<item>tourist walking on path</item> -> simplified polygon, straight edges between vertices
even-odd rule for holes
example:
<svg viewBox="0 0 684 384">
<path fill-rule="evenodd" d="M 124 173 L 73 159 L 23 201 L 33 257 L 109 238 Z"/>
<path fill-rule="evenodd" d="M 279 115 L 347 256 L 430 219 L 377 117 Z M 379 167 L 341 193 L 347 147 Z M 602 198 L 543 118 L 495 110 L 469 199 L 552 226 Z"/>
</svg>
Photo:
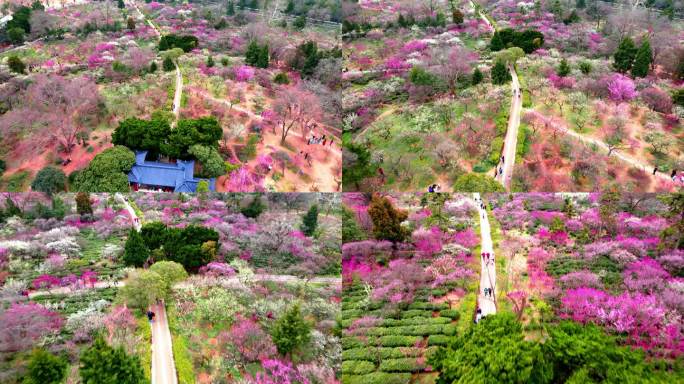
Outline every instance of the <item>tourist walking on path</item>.
<svg viewBox="0 0 684 384">
<path fill-rule="evenodd" d="M 673 169 L 671 175 L 672 182 L 673 181 L 675 181 L 677 173 L 677 170 L 675 169 Z"/>
</svg>

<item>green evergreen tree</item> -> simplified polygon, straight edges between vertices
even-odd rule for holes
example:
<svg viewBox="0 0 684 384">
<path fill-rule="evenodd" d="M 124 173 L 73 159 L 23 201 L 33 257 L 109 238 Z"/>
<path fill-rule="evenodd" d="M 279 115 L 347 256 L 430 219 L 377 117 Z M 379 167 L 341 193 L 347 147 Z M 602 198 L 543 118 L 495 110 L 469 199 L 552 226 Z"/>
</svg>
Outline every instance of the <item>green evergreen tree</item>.
<svg viewBox="0 0 684 384">
<path fill-rule="evenodd" d="M 129 232 L 129 234 L 125 244 L 123 257 L 124 263 L 128 266 L 142 267 L 148 259 L 150 255 L 150 251 L 146 245 L 140 233 L 133 228 Z"/>
<path fill-rule="evenodd" d="M 78 192 L 75 198 L 77 209 L 77 213 L 80 215 L 92 215 L 93 211 L 89 193 L 85 192 Z"/>
<path fill-rule="evenodd" d="M 232 1 L 228 1 L 227 6 L 226 15 L 229 16 L 233 16 L 235 15 L 235 11 L 234 2 Z"/>
<path fill-rule="evenodd" d="M 268 44 L 265 44 L 259 48 L 258 59 L 256 65 L 256 67 L 261 68 L 268 68 L 269 64 L 269 49 Z"/>
<path fill-rule="evenodd" d="M 31 185 L 32 190 L 44 193 L 48 195 L 51 195 L 57 192 L 64 191 L 66 188 L 67 178 L 63 171 L 53 166 L 46 166 L 38 172 Z"/>
<path fill-rule="evenodd" d="M 245 55 L 245 64 L 256 67 L 259 61 L 260 51 L 261 53 L 260 47 L 256 40 L 251 40 L 247 48 Z"/>
<path fill-rule="evenodd" d="M 586 61 L 583 61 L 579 63 L 579 68 L 582 73 L 586 75 L 587 74 L 591 73 L 592 69 L 592 65 L 590 62 Z"/>
<path fill-rule="evenodd" d="M 284 11 L 287 14 L 291 14 L 293 13 L 295 9 L 295 5 L 294 0 L 288 0 L 288 2 Z"/>
<path fill-rule="evenodd" d="M 295 29 L 300 30 L 304 29 L 306 25 L 306 16 L 304 15 L 300 15 L 294 20 L 293 24 L 292 24 Z"/>
<path fill-rule="evenodd" d="M 250 5 L 249 7 L 253 9 L 259 9 L 259 4 L 258 0 L 251 0 Z"/>
<path fill-rule="evenodd" d="M 651 63 L 652 56 L 652 52 L 649 40 L 648 39 L 644 39 L 637 52 L 635 57 L 633 66 L 631 71 L 632 77 L 647 77 Z"/>
<path fill-rule="evenodd" d="M 119 9 L 123 9 L 125 8 L 125 4 L 123 0 L 118 0 L 117 3 L 117 5 Z"/>
<path fill-rule="evenodd" d="M 11 72 L 17 73 L 20 74 L 24 74 L 25 72 L 26 66 L 22 60 L 17 56 L 15 55 L 11 55 L 13 56 L 9 56 L 7 60 L 7 64 Z"/>
<path fill-rule="evenodd" d="M 366 233 L 362 229 L 357 221 L 355 213 L 349 208 L 345 204 L 342 207 L 342 241 L 343 243 L 359 241 L 367 239 Z"/>
<path fill-rule="evenodd" d="M 207 58 L 206 62 L 206 66 L 209 68 L 216 66 L 212 55 L 209 55 Z"/>
<path fill-rule="evenodd" d="M 492 68 L 491 73 L 492 83 L 496 85 L 501 85 L 506 83 L 511 80 L 511 76 L 506 66 L 502 60 L 498 60 Z"/>
<path fill-rule="evenodd" d="M 68 365 L 67 361 L 60 357 L 54 355 L 42 349 L 35 349 L 31 355 L 27 368 L 27 372 L 23 382 L 25 384 L 58 384 L 63 382 L 66 376 Z"/>
<path fill-rule="evenodd" d="M 113 348 L 106 343 L 101 337 L 98 337 L 91 346 L 84 350 L 80 358 L 80 364 L 79 371 L 83 384 L 141 384 L 147 382 L 140 360 L 137 355 L 128 355 L 122 347 Z"/>
<path fill-rule="evenodd" d="M 493 51 L 499 51 L 505 48 L 505 46 L 503 40 L 500 35 L 499 32 L 495 32 L 490 42 L 490 50 Z"/>
<path fill-rule="evenodd" d="M 163 70 L 167 72 L 175 70 L 175 65 L 172 59 L 171 58 L 167 56 L 163 61 L 162 66 Z"/>
<path fill-rule="evenodd" d="M 576 8 L 581 9 L 585 8 L 586 6 L 586 0 L 576 0 Z"/>
<path fill-rule="evenodd" d="M 244 10 L 247 6 L 246 0 L 239 0 L 238 3 L 238 7 L 240 10 Z"/>
<path fill-rule="evenodd" d="M 264 211 L 266 207 L 261 198 L 261 194 L 255 194 L 253 198 L 249 204 L 245 207 L 241 209 L 241 213 L 245 216 L 251 218 L 256 218 Z"/>
<path fill-rule="evenodd" d="M 400 27 L 405 28 L 408 26 L 407 20 L 406 19 L 403 14 L 400 13 L 397 19 L 397 23 Z"/>
<path fill-rule="evenodd" d="M 17 27 L 13 28 L 11 28 L 7 30 L 7 36 L 11 43 L 16 44 L 20 44 L 24 42 L 25 31 L 21 28 Z"/>
<path fill-rule="evenodd" d="M 623 73 L 627 73 L 631 69 L 636 55 L 637 49 L 634 44 L 633 40 L 629 37 L 625 37 L 620 43 L 618 47 L 613 56 L 614 61 L 613 65 L 616 71 Z"/>
<path fill-rule="evenodd" d="M 153 60 L 150 65 L 149 70 L 150 73 L 153 73 L 157 71 L 158 70 L 158 66 L 156 62 L 156 61 Z"/>
<path fill-rule="evenodd" d="M 479 68 L 475 68 L 475 69 L 473 72 L 471 79 L 471 83 L 472 85 L 476 85 L 482 82 L 483 78 L 483 75 Z"/>
<path fill-rule="evenodd" d="M 565 77 L 570 74 L 571 70 L 570 66 L 565 58 L 563 58 L 560 63 L 558 67 L 556 72 L 558 76 L 563 77 Z"/>
<path fill-rule="evenodd" d="M 309 209 L 306 214 L 302 218 L 302 223 L 300 228 L 305 235 L 311 237 L 315 232 L 318 226 L 318 215 L 319 213 L 318 206 L 314 204 Z"/>
<path fill-rule="evenodd" d="M 298 302 L 285 312 L 276 322 L 271 332 L 272 339 L 277 349 L 280 354 L 288 357 L 294 352 L 298 350 L 309 342 L 311 335 L 311 325 L 303 318 Z"/>
</svg>

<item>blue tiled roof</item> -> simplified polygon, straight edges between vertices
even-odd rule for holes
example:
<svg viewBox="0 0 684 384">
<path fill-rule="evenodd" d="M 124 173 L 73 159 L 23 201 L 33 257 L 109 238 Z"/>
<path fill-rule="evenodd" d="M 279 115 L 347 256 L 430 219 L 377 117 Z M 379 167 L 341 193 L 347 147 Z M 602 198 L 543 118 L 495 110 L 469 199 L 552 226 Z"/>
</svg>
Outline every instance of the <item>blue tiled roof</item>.
<svg viewBox="0 0 684 384">
<path fill-rule="evenodd" d="M 190 160 L 188 161 L 178 160 L 175 164 L 149 161 L 144 161 L 148 151 L 136 151 L 136 163 L 132 168 L 128 175 L 128 179 L 130 183 L 134 183 L 152 186 L 165 187 L 173 188 L 175 192 L 195 192 L 198 184 L 201 180 L 205 180 L 209 182 L 209 190 L 215 191 L 215 179 L 202 179 L 194 178 L 194 161 Z"/>
</svg>

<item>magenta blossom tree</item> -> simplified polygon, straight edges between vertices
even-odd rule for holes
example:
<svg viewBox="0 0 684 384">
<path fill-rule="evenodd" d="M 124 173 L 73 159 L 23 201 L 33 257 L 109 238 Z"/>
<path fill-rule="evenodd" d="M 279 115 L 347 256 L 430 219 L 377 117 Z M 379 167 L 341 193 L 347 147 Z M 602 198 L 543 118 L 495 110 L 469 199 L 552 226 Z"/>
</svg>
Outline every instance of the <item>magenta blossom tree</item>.
<svg viewBox="0 0 684 384">
<path fill-rule="evenodd" d="M 40 339 L 61 329 L 63 320 L 59 314 L 49 310 L 41 305 L 34 303 L 23 304 L 15 303 L 0 314 L 0 352 L 15 352 L 27 350 L 35 345 Z"/>
<path fill-rule="evenodd" d="M 633 99 L 637 96 L 637 93 L 634 82 L 628 77 L 624 75 L 620 74 L 614 74 L 607 84 L 610 99 L 618 103 L 627 102 Z"/>
</svg>

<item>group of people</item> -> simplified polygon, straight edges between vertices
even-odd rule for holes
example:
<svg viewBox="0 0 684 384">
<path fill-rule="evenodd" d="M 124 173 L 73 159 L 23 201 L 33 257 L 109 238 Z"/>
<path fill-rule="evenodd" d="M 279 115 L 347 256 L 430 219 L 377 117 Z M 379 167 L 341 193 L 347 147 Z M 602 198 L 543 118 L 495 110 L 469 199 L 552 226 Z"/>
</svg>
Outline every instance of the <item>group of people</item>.
<svg viewBox="0 0 684 384">
<path fill-rule="evenodd" d="M 670 175 L 670 178 L 673 180 L 671 181 L 676 181 L 678 172 L 677 171 L 676 169 L 673 169 Z M 654 176 L 659 171 L 658 166 L 655 166 L 652 173 Z M 682 181 L 684 181 L 684 174 L 682 174 L 681 177 Z"/>
<path fill-rule="evenodd" d="M 499 164 L 495 167 L 494 174 L 495 179 L 498 175 L 503 174 L 503 167 L 505 163 L 505 157 L 506 156 L 502 155 L 499 160 L 500 160 Z"/>
<path fill-rule="evenodd" d="M 487 252 L 483 252 L 481 256 L 486 265 L 487 264 L 490 262 L 494 263 L 494 257 L 491 253 Z"/>
<path fill-rule="evenodd" d="M 431 193 L 437 193 L 441 191 L 441 186 L 438 184 L 433 184 L 428 187 L 428 192 Z"/>
<path fill-rule="evenodd" d="M 484 288 L 483 291 L 483 293 L 485 297 L 489 296 L 491 299 L 493 296 L 493 288 Z"/>
<path fill-rule="evenodd" d="M 327 142 L 331 147 L 333 143 L 333 140 L 328 138 L 327 139 L 325 134 L 321 135 L 323 136 L 317 137 L 316 135 L 312 135 L 312 137 L 307 140 L 307 145 L 318 144 L 322 144 L 320 145 L 325 146 Z"/>
</svg>

